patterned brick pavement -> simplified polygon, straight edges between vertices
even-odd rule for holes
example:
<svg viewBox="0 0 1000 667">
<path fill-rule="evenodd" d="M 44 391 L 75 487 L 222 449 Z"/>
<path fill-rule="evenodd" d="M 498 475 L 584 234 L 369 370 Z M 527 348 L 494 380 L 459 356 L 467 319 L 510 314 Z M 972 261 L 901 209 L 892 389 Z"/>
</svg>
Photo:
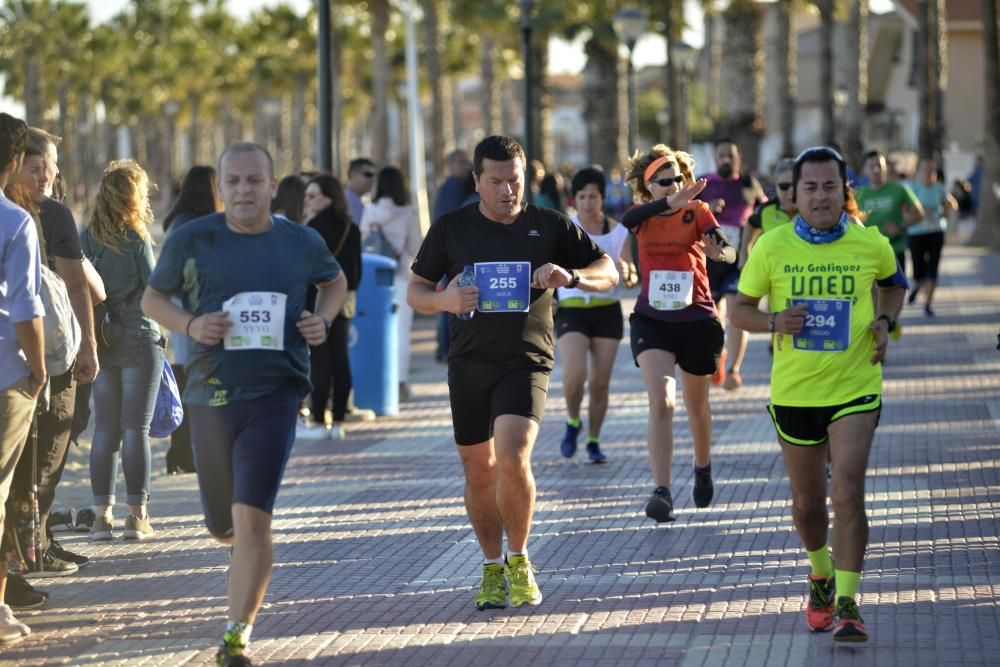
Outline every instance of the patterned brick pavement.
<svg viewBox="0 0 1000 667">
<path fill-rule="evenodd" d="M 903 339 L 892 346 L 886 369 L 885 407 L 869 471 L 870 546 L 862 588 L 862 610 L 873 640 L 856 648 L 833 646 L 829 635 L 809 635 L 803 617 L 807 563 L 789 520 L 789 487 L 764 407 L 768 391 L 766 337 L 752 337 L 741 391 L 713 390 L 716 501 L 708 510 L 695 510 L 690 499 L 692 442 L 682 413 L 676 423 L 675 524 L 656 527 L 641 514 L 651 485 L 645 446 L 645 396 L 625 342 L 620 351 L 603 443 L 610 464 L 599 468 L 558 456 L 564 411 L 557 372 L 534 459 L 539 499 L 531 548 L 545 600 L 540 607 L 477 612 L 472 603 L 481 557 L 463 511 L 461 468 L 452 443 L 443 367 L 432 362 L 432 321 L 417 320 L 414 395 L 400 417 L 355 427 L 348 441 L 297 444 L 276 511 L 276 568 L 254 635 L 254 654 L 260 664 L 485 665 L 986 665 L 1000 662 L 1000 555 L 997 511 L 1000 506 L 1000 352 L 994 350 L 1000 322 L 1000 257 L 950 245 L 946 251 L 936 319 L 925 319 L 917 306 L 906 308 Z M 163 475 L 165 444 L 157 443 L 152 509 L 158 536 L 148 542 L 91 545 L 81 533 L 61 533 L 62 542 L 95 560 L 76 576 L 44 581 L 52 599 L 45 610 L 18 614 L 35 630 L 32 637 L 0 654 L 0 665 L 178 665 L 210 662 L 224 617 L 227 550 L 205 538 L 194 477 Z M 75 449 L 56 505 L 84 506 L 89 502 L 85 447 Z"/>
</svg>

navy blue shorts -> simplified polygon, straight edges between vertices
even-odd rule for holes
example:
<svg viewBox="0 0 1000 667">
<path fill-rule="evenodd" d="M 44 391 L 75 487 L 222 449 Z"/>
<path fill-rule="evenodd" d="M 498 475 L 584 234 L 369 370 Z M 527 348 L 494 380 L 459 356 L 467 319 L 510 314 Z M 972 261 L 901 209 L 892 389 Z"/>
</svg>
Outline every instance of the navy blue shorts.
<svg viewBox="0 0 1000 667">
<path fill-rule="evenodd" d="M 218 407 L 195 405 L 187 406 L 191 426 L 192 444 L 206 524 L 210 532 L 217 537 L 232 536 L 232 504 L 241 503 L 271 513 L 294 440 L 296 422 L 301 396 L 297 383 L 288 382 L 270 394 L 253 400 L 232 402 Z"/>
</svg>

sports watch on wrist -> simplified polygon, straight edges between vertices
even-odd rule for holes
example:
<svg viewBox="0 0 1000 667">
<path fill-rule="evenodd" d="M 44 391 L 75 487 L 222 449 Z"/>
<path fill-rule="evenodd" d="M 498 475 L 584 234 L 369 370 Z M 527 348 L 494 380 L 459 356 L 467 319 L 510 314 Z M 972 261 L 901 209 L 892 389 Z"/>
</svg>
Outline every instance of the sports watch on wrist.
<svg viewBox="0 0 1000 667">
<path fill-rule="evenodd" d="M 890 333 L 896 329 L 897 325 L 896 321 L 889 316 L 884 314 L 877 316 L 876 320 L 884 320 L 887 324 L 887 331 Z"/>
<path fill-rule="evenodd" d="M 576 269 L 572 269 L 570 273 L 571 275 L 571 280 L 568 286 L 570 288 L 576 288 L 580 281 L 581 277 L 579 273 Z"/>
</svg>

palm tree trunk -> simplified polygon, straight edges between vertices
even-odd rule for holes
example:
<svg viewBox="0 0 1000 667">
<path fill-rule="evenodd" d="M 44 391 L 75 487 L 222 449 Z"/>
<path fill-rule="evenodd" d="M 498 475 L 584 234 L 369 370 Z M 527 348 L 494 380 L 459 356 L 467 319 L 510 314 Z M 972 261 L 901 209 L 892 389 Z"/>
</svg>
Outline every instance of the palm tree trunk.
<svg viewBox="0 0 1000 667">
<path fill-rule="evenodd" d="M 429 181 L 431 192 L 435 189 L 439 180 L 445 174 L 445 153 L 447 149 L 447 138 L 453 134 L 445 129 L 446 121 L 451 116 L 444 111 L 450 108 L 449 100 L 445 98 L 442 58 L 443 48 L 439 13 L 441 9 L 439 0 L 423 0 L 424 20 L 424 54 L 431 95 L 431 112 L 430 145 L 432 172 Z"/>
<path fill-rule="evenodd" d="M 682 106 L 677 67 L 677 59 L 674 54 L 676 44 L 680 41 L 678 32 L 669 16 L 669 5 L 665 5 L 664 28 L 661 33 L 665 39 L 668 46 L 668 57 L 665 67 L 665 78 L 669 115 L 669 144 L 676 149 L 683 149 L 683 120 L 682 115 L 686 113 Z"/>
<path fill-rule="evenodd" d="M 68 83 L 60 83 L 58 94 L 59 120 L 58 122 L 59 135 L 62 139 L 61 152 L 63 157 L 61 161 L 63 165 L 61 169 L 64 185 L 68 192 L 71 193 L 75 185 L 76 172 L 73 164 L 72 157 L 75 151 L 76 140 L 75 133 L 76 125 L 71 120 L 70 92 Z"/>
<path fill-rule="evenodd" d="M 834 66 L 833 45 L 833 39 L 835 27 L 835 0 L 817 0 L 816 4 L 819 9 L 821 21 L 820 42 L 820 78 L 819 105 L 821 117 L 821 127 L 820 134 L 822 142 L 827 145 L 835 143 L 834 90 L 834 81 L 833 70 Z"/>
<path fill-rule="evenodd" d="M 711 0 L 707 0 L 704 4 L 704 35 L 705 40 L 704 49 L 707 56 L 707 65 L 706 79 L 708 115 L 716 122 L 721 117 L 722 55 L 721 45 L 718 33 L 719 18 Z"/>
<path fill-rule="evenodd" d="M 624 99 L 624 78 L 621 74 L 621 60 L 618 55 L 618 42 L 612 35 L 610 39 L 596 31 L 584 46 L 586 58 L 584 121 L 587 129 L 590 162 L 602 165 L 608 171 L 622 159 L 628 151 L 626 125 L 623 121 L 627 104 Z"/>
<path fill-rule="evenodd" d="M 291 158 L 290 171 L 299 172 L 303 167 L 303 138 L 306 133 L 306 126 L 305 101 L 309 75 L 303 72 L 298 72 L 295 78 L 292 100 L 290 142 Z"/>
<path fill-rule="evenodd" d="M 726 132 L 739 146 L 746 170 L 757 169 L 760 139 L 764 127 L 763 114 L 763 66 L 764 56 L 761 6 L 753 0 L 732 0 L 723 15 L 728 53 L 731 57 L 726 59 L 723 72 L 726 95 L 725 113 L 722 124 Z"/>
<path fill-rule="evenodd" d="M 849 71 L 847 84 L 848 88 L 845 157 L 849 165 L 859 173 L 866 143 L 865 129 L 866 111 L 868 99 L 868 25 L 869 11 L 868 0 L 855 0 L 851 3 L 847 39 L 847 52 L 853 55 L 846 60 Z"/>
<path fill-rule="evenodd" d="M 389 7 L 388 0 L 370 0 L 369 5 L 372 16 L 372 24 L 371 28 L 374 54 L 372 94 L 374 103 L 371 133 L 372 140 L 371 157 L 376 165 L 383 166 L 389 162 L 389 122 L 388 113 L 390 78 L 390 68 L 387 50 L 386 35 L 389 25 Z"/>
<path fill-rule="evenodd" d="M 27 57 L 24 62 L 25 77 L 24 88 L 25 116 L 27 124 L 40 127 L 44 126 L 45 112 L 42 96 L 43 86 L 42 78 L 44 69 L 37 57 Z"/>
<path fill-rule="evenodd" d="M 188 158 L 191 165 L 202 164 L 202 160 L 204 151 L 202 149 L 200 121 L 201 106 L 201 96 L 196 92 L 192 91 L 188 93 L 189 113 L 188 138 L 189 151 Z"/>
<path fill-rule="evenodd" d="M 484 124 L 484 129 L 487 136 L 499 134 L 502 132 L 502 110 L 501 87 L 502 81 L 496 75 L 496 67 L 498 51 L 494 36 L 485 35 L 482 42 L 480 76 L 482 84 L 482 100 Z"/>
<path fill-rule="evenodd" d="M 984 166 L 981 191 L 976 225 L 971 242 L 978 245 L 988 245 L 1000 252 L 1000 203 L 994 191 L 994 184 L 1000 183 L 1000 36 L 998 26 L 998 10 L 995 0 L 981 0 L 983 21 L 984 77 L 984 140 L 983 150 Z"/>
<path fill-rule="evenodd" d="M 780 0 L 776 3 L 777 31 L 781 42 L 779 55 L 776 61 L 776 74 L 779 82 L 786 82 L 781 88 L 780 97 L 781 138 L 782 154 L 786 156 L 794 155 L 796 151 L 795 129 L 796 121 L 797 86 L 797 41 L 793 13 L 793 0 Z"/>
<path fill-rule="evenodd" d="M 943 113 L 946 41 L 945 16 L 944 0 L 929 0 L 918 4 L 918 58 L 920 113 L 919 146 L 920 154 L 926 156 L 940 156 L 944 146 L 945 131 Z"/>
<path fill-rule="evenodd" d="M 531 143 L 536 154 L 528 159 L 540 159 L 548 170 L 553 170 L 551 163 L 554 152 L 553 139 L 551 129 L 551 92 L 547 75 L 548 55 L 549 32 L 536 29 L 533 35 L 532 53 L 534 57 L 532 82 L 534 106 L 528 111 L 533 114 L 533 137 Z"/>
</svg>

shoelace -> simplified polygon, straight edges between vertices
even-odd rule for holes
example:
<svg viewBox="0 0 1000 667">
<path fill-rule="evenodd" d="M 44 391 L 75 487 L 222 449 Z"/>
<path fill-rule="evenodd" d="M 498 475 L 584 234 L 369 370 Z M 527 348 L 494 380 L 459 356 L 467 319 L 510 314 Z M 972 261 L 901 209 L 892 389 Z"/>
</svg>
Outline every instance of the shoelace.
<svg viewBox="0 0 1000 667">
<path fill-rule="evenodd" d="M 484 571 L 483 584 L 482 582 L 481 590 L 491 591 L 502 587 L 503 583 L 503 574 L 502 570 L 491 568 L 485 568 Z"/>
<path fill-rule="evenodd" d="M 529 575 L 529 569 L 532 574 L 537 573 L 537 570 L 530 561 L 524 560 L 519 562 L 515 565 L 511 565 L 511 571 L 512 585 L 524 586 L 528 585 Z"/>
<path fill-rule="evenodd" d="M 840 619 L 863 622 L 856 603 L 853 599 L 847 599 L 846 601 L 838 604 L 838 609 L 837 614 Z"/>
<path fill-rule="evenodd" d="M 810 596 L 814 607 L 826 607 L 830 602 L 833 591 L 828 578 L 823 580 L 810 580 Z"/>
</svg>

